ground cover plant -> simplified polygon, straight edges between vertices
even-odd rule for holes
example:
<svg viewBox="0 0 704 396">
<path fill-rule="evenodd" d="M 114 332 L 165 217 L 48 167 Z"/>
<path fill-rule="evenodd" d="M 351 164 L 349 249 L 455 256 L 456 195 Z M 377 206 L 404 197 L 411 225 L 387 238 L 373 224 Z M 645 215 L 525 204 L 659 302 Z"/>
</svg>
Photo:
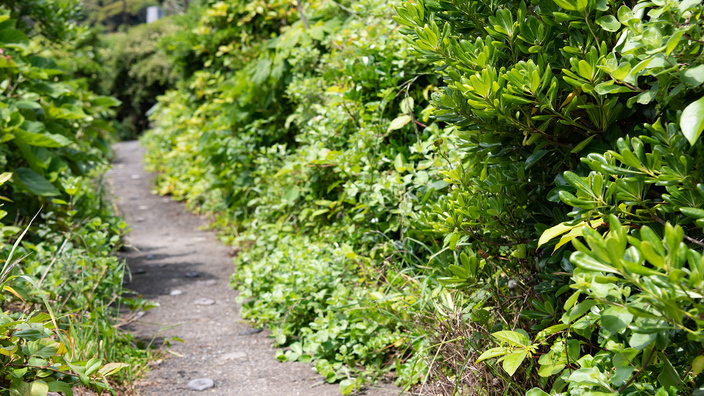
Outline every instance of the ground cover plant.
<svg viewBox="0 0 704 396">
<path fill-rule="evenodd" d="M 224 241 L 240 247 L 232 283 L 240 290 L 244 316 L 271 327 L 281 361 L 316 361 L 316 369 L 345 393 L 392 370 L 403 387 L 444 394 L 697 395 L 703 394 L 704 345 L 701 338 L 702 228 L 701 132 L 704 128 L 701 2 L 669 0 L 631 2 L 579 0 L 498 1 L 310 2 L 296 6 L 275 2 L 247 3 L 233 0 L 198 4 L 178 20 L 180 32 L 163 40 L 181 77 L 177 89 L 164 94 L 152 117 L 156 127 L 143 138 L 151 168 L 160 172 L 157 189 L 185 200 L 192 209 L 214 213 Z"/>
<path fill-rule="evenodd" d="M 112 255 L 121 245 L 121 237 L 127 225 L 111 213 L 99 180 L 110 156 L 111 129 L 108 120 L 119 101 L 90 92 L 86 78 L 76 78 L 75 70 L 65 70 L 50 56 L 65 51 L 70 41 L 83 33 L 70 20 L 74 15 L 74 4 L 66 2 L 19 2 L 0 7 L 0 188 L 2 231 L 0 238 L 0 275 L 2 312 L 0 316 L 0 385 L 2 394 L 45 395 L 50 391 L 70 395 L 74 386 L 80 385 L 97 389 L 111 389 L 139 371 L 149 352 L 134 350 L 130 336 L 119 331 L 118 309 L 125 301 L 122 297 L 123 264 Z"/>
</svg>

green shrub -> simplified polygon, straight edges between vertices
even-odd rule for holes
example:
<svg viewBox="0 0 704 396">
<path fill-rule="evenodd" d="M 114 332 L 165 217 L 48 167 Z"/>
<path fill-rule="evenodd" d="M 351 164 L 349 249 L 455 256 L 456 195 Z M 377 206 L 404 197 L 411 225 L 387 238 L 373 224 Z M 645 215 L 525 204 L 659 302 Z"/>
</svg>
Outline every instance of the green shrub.
<svg viewBox="0 0 704 396">
<path fill-rule="evenodd" d="M 97 389 L 112 389 L 106 377 L 117 374 L 110 380 L 125 383 L 151 353 L 132 349 L 131 338 L 116 328 L 119 305 L 127 301 L 122 298 L 123 264 L 112 255 L 119 246 L 126 225 L 110 213 L 101 190 L 92 182 L 100 177 L 111 154 L 112 131 L 108 120 L 119 101 L 88 91 L 89 80 L 77 78 L 77 70 L 64 70 L 50 55 L 60 54 L 80 42 L 56 44 L 56 40 L 80 40 L 81 30 L 67 20 L 74 15 L 71 2 L 21 1 L 10 4 L 11 13 L 23 19 L 19 26 L 5 8 L 0 8 L 0 187 L 1 210 L 0 258 L 4 266 L 0 272 L 0 384 L 4 394 L 46 395 L 48 391 L 72 394 L 71 388 L 80 384 Z M 119 370 L 129 366 L 131 370 L 118 374 Z M 61 37 L 51 36 L 52 32 L 62 32 Z M 67 68 L 72 62 L 60 62 Z"/>
<path fill-rule="evenodd" d="M 453 157 L 451 132 L 427 123 L 427 99 L 437 80 L 423 68 L 406 61 L 407 49 L 383 1 L 366 1 L 348 5 L 308 2 L 303 9 L 304 21 L 288 7 L 275 17 L 241 2 L 216 2 L 203 9 L 194 9 L 182 20 L 191 23 L 176 36 L 163 39 L 179 60 L 190 51 L 198 52 L 192 67 L 201 67 L 179 83 L 179 90 L 164 94 L 152 118 L 156 126 L 141 139 L 148 148 L 147 164 L 159 173 L 156 189 L 185 200 L 192 209 L 216 213 L 222 240 L 241 246 L 233 279 L 245 302 L 242 316 L 272 328 L 280 361 L 315 360 L 318 372 L 331 382 L 342 379 L 340 388 L 344 393 L 395 368 L 403 380 L 412 384 L 422 372 L 423 362 L 411 356 L 413 347 L 420 349 L 424 338 L 407 332 L 412 310 L 421 309 L 419 294 L 438 286 L 425 264 L 432 251 L 419 248 L 423 242 L 435 243 L 411 228 L 410 215 L 432 201 L 437 191 L 447 186 L 436 174 L 442 162 Z M 262 10 L 279 10 L 280 3 L 262 4 Z M 206 51 L 217 43 L 218 53 Z M 290 25 L 277 25 L 289 18 Z"/>
<path fill-rule="evenodd" d="M 120 133 L 122 139 L 134 138 L 148 128 L 148 112 L 156 103 L 156 98 L 167 90 L 174 87 L 177 77 L 170 62 L 159 48 L 158 44 L 161 38 L 174 32 L 176 28 L 168 17 L 150 24 L 144 24 L 130 28 L 126 33 L 113 33 L 103 37 L 105 47 L 101 52 L 105 64 L 100 75 L 103 90 L 122 102 L 117 109 L 116 117 L 129 131 Z"/>
<path fill-rule="evenodd" d="M 701 292 L 699 207 L 703 197 L 697 188 L 701 180 L 697 163 L 701 149 L 701 6 L 700 2 L 658 1 L 654 2 L 542 1 L 530 2 L 409 2 L 398 8 L 398 20 L 420 60 L 437 65 L 446 86 L 433 96 L 434 117 L 458 127 L 463 157 L 444 173 L 453 188 L 432 210 L 417 217 L 428 231 L 444 238 L 446 247 L 467 256 L 449 268 L 445 284 L 470 293 L 484 287 L 488 292 L 482 302 L 482 340 L 496 344 L 479 358 L 492 366 L 503 363 L 500 385 L 508 392 L 521 393 L 534 386 L 554 394 L 697 394 L 701 393 L 702 346 L 696 313 Z M 474 377 L 464 384 L 478 392 L 493 376 Z M 526 392 L 532 396 L 546 394 L 536 389 Z M 518 296 L 526 304 L 510 304 Z"/>
</svg>

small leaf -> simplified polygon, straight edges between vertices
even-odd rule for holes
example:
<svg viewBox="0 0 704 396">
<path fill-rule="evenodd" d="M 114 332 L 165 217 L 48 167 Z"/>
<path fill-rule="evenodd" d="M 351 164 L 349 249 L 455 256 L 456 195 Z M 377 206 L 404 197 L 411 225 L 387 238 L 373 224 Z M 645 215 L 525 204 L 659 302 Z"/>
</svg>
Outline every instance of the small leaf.
<svg viewBox="0 0 704 396">
<path fill-rule="evenodd" d="M 549 396 L 547 393 L 542 390 L 538 388 L 533 388 L 527 392 L 525 396 Z"/>
<path fill-rule="evenodd" d="M 566 222 L 552 227 L 544 231 L 539 239 L 539 247 L 545 244 L 554 238 L 567 232 L 573 229 L 583 225 L 583 224 L 572 226 L 566 225 Z"/>
<path fill-rule="evenodd" d="M 592 135 L 587 138 L 583 140 L 576 146 L 571 150 L 571 153 L 579 153 L 585 146 L 591 142 L 596 135 Z"/>
<path fill-rule="evenodd" d="M 86 368 L 85 375 L 89 376 L 95 372 L 98 371 L 101 366 L 102 363 L 100 359 L 92 358 L 86 364 Z"/>
<path fill-rule="evenodd" d="M 503 367 L 506 372 L 511 376 L 515 373 L 518 368 L 525 358 L 528 351 L 524 349 L 521 349 L 509 354 L 504 358 L 503 363 Z"/>
<path fill-rule="evenodd" d="M 593 300 L 586 300 L 580 303 L 572 309 L 569 314 L 568 320 L 566 324 L 570 323 L 587 313 L 591 308 L 597 305 L 597 301 Z"/>
<path fill-rule="evenodd" d="M 630 346 L 637 350 L 641 350 L 645 348 L 651 344 L 655 340 L 657 333 L 648 334 L 642 333 L 633 333 L 629 341 Z"/>
<path fill-rule="evenodd" d="M 67 396 L 73 396 L 72 390 L 71 386 L 67 383 L 62 381 L 53 381 L 48 383 L 48 391 L 51 392 L 63 393 Z"/>
<path fill-rule="evenodd" d="M 569 0 L 553 0 L 557 5 L 566 10 L 571 11 L 575 11 L 577 10 L 576 6 L 572 4 Z"/>
<path fill-rule="evenodd" d="M 524 167 L 526 170 L 528 169 L 534 164 L 542 158 L 548 153 L 548 150 L 538 150 L 538 151 L 531 155 L 526 159 Z"/>
<path fill-rule="evenodd" d="M 403 114 L 399 116 L 392 121 L 391 122 L 387 130 L 387 132 L 400 129 L 411 121 L 411 117 L 408 115 Z"/>
<path fill-rule="evenodd" d="M 339 388 L 339 392 L 343 395 L 347 395 L 351 394 L 354 389 L 354 382 L 348 379 L 347 379 L 340 381 Z"/>
<path fill-rule="evenodd" d="M 682 207 L 684 208 L 680 208 L 680 211 L 687 216 L 693 218 L 697 219 L 704 218 L 704 209 L 696 208 L 686 208 Z"/>
<path fill-rule="evenodd" d="M 602 263 L 582 252 L 574 252 L 570 257 L 570 261 L 574 264 L 581 268 L 586 269 L 592 271 L 607 272 L 614 273 L 619 273 L 619 271 L 612 267 Z"/>
<path fill-rule="evenodd" d="M 509 349 L 502 347 L 495 347 L 497 348 L 492 348 L 483 352 L 480 356 L 475 362 L 475 364 L 477 364 L 487 359 L 493 358 L 504 355 L 509 351 Z"/>
<path fill-rule="evenodd" d="M 679 387 L 683 382 L 680 376 L 667 357 L 664 353 L 660 352 L 658 354 L 660 359 L 663 363 L 662 370 L 660 374 L 657 378 L 660 383 L 667 389 L 671 387 Z"/>
<path fill-rule="evenodd" d="M 596 20 L 596 23 L 600 26 L 605 30 L 611 32 L 617 32 L 621 28 L 621 24 L 615 16 L 611 15 L 607 15 L 601 17 Z"/>
<path fill-rule="evenodd" d="M 687 106 L 682 113 L 680 120 L 680 127 L 684 135 L 690 143 L 692 145 L 694 145 L 700 136 L 702 131 L 704 128 L 704 96 L 696 101 Z"/>
<path fill-rule="evenodd" d="M 685 30 L 679 30 L 671 35 L 668 41 L 666 48 L 666 56 L 669 56 L 672 51 L 676 48 L 685 32 Z"/>
<path fill-rule="evenodd" d="M 125 363 L 108 363 L 97 372 L 102 376 L 106 377 L 115 374 L 121 370 L 122 368 L 129 367 L 129 364 Z"/>
<path fill-rule="evenodd" d="M 694 359 L 694 360 L 692 364 L 692 371 L 695 376 L 699 375 L 703 370 L 704 372 L 704 355 L 701 355 Z"/>
<path fill-rule="evenodd" d="M 697 87 L 703 83 L 704 83 L 704 65 L 699 65 L 699 66 L 688 68 L 680 72 L 680 77 L 683 83 L 684 83 L 691 87 Z"/>
<path fill-rule="evenodd" d="M 530 339 L 524 335 L 520 333 L 512 331 L 500 331 L 498 332 L 492 333 L 492 336 L 503 342 L 509 343 L 511 345 L 517 347 L 528 346 L 532 345 Z"/>
</svg>

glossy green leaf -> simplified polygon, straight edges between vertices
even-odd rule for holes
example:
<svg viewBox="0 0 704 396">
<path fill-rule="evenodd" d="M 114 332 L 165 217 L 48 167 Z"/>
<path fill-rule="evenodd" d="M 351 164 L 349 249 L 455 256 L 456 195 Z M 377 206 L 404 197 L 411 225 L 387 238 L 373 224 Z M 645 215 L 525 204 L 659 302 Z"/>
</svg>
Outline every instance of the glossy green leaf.
<svg viewBox="0 0 704 396">
<path fill-rule="evenodd" d="M 696 143 L 704 127 L 704 97 L 703 97 L 689 104 L 682 113 L 680 120 L 680 127 L 684 135 L 692 146 Z"/>
<path fill-rule="evenodd" d="M 411 121 L 411 116 L 403 114 L 404 115 L 400 115 L 393 120 L 391 122 L 387 130 L 389 132 L 391 131 L 400 129 Z"/>
<path fill-rule="evenodd" d="M 604 310 L 601 315 L 601 321 L 602 325 L 605 329 L 613 334 L 616 334 L 627 327 L 633 321 L 633 314 L 629 312 L 627 308 L 616 306 L 611 306 Z"/>
<path fill-rule="evenodd" d="M 526 356 L 528 351 L 524 349 L 520 350 L 517 350 L 511 353 L 506 355 L 503 360 L 503 367 L 506 372 L 511 376 L 514 374 L 524 360 Z"/>
<path fill-rule="evenodd" d="M 611 32 L 615 32 L 619 30 L 622 26 L 618 19 L 612 15 L 606 15 L 597 19 L 595 22 L 605 30 Z"/>
<path fill-rule="evenodd" d="M 37 196 L 55 196 L 60 195 L 60 192 L 46 179 L 32 170 L 27 168 L 16 168 L 12 179 L 15 180 Z"/>
</svg>

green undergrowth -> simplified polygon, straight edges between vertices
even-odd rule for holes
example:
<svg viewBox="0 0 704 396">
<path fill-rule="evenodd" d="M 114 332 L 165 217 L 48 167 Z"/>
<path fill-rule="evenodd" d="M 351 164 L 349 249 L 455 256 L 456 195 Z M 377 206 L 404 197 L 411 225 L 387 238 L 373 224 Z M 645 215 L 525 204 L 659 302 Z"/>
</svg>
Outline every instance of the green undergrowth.
<svg viewBox="0 0 704 396">
<path fill-rule="evenodd" d="M 118 311 L 147 307 L 142 300 L 123 298 L 124 263 L 115 257 L 127 225 L 113 213 L 102 186 L 102 176 L 112 155 L 110 144 L 113 140 L 110 121 L 119 100 L 97 95 L 89 89 L 90 82 L 61 57 L 77 48 L 84 48 L 85 31 L 70 21 L 76 14 L 76 3 L 60 1 L 16 1 L 0 7 L 0 232 L 0 383 L 0 395 L 43 396 L 55 391 L 70 396 L 74 387 L 80 386 L 113 392 L 115 387 L 128 389 L 133 378 L 142 371 L 153 352 L 136 348 L 133 338 L 122 330 Z"/>
<path fill-rule="evenodd" d="M 434 394 L 614 396 L 704 395 L 703 278 L 704 183 L 701 172 L 704 128 L 702 2 L 697 0 L 614 1 L 596 0 L 407 1 L 399 4 L 380 0 L 352 2 L 312 1 L 293 5 L 277 1 L 250 2 L 204 1 L 176 20 L 180 32 L 163 40 L 181 77 L 177 89 L 163 95 L 152 117 L 156 127 L 143 137 L 150 168 L 159 172 L 157 191 L 186 201 L 191 209 L 215 214 L 222 240 L 239 248 L 233 281 L 244 303 L 243 316 L 271 328 L 281 361 L 315 361 L 316 370 L 347 393 L 394 370 L 398 384 Z"/>
<path fill-rule="evenodd" d="M 305 5 L 305 23 L 294 12 L 287 26 L 279 28 L 270 17 L 237 2 L 208 4 L 200 21 L 185 31 L 201 32 L 186 43 L 206 41 L 193 47 L 203 59 L 204 67 L 182 82 L 179 90 L 164 94 L 152 118 L 157 126 L 141 139 L 148 149 L 147 164 L 159 173 L 156 189 L 185 200 L 192 209 L 215 213 L 222 240 L 240 247 L 232 280 L 244 303 L 242 315 L 257 324 L 271 327 L 279 361 L 316 361 L 316 370 L 331 382 L 339 381 L 343 394 L 394 369 L 401 382 L 412 383 L 420 375 L 424 363 L 413 354 L 425 341 L 417 334 L 408 333 L 413 310 L 423 310 L 423 297 L 438 287 L 433 268 L 423 269 L 430 251 L 422 248 L 423 243 L 434 243 L 412 229 L 409 215 L 428 204 L 447 184 L 438 179 L 437 170 L 452 154 L 447 149 L 453 145 L 451 133 L 436 125 L 425 125 L 428 96 L 437 81 L 406 60 L 407 48 L 390 17 L 391 10 L 376 0 L 348 5 L 312 2 Z M 206 51 L 216 39 L 222 39 L 217 55 Z M 224 20 L 243 20 L 241 33 Z M 255 40 L 256 35 L 274 36 L 262 45 Z M 269 30 L 250 32 L 248 27 L 264 25 Z M 226 39 L 220 38 L 221 29 L 234 29 Z M 244 44 L 232 39 L 242 34 Z"/>
</svg>

